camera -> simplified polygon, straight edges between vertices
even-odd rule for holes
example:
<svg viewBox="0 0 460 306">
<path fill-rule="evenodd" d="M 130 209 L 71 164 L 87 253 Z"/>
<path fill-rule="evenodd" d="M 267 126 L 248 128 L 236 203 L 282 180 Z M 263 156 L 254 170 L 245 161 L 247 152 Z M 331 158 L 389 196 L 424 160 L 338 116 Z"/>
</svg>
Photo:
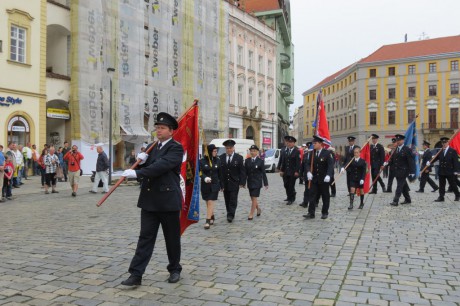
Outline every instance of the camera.
<svg viewBox="0 0 460 306">
<path fill-rule="evenodd" d="M 7 168 L 5 169 L 4 170 L 5 173 L 9 173 L 9 169 Z"/>
<path fill-rule="evenodd" d="M 71 165 L 74 166 L 75 164 L 75 162 L 71 162 Z"/>
</svg>

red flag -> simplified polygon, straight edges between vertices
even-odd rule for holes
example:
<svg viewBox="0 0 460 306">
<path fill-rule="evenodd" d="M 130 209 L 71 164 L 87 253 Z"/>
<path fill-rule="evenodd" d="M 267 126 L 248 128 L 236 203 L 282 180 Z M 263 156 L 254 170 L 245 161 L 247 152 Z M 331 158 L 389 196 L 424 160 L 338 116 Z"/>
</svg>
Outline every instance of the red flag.
<svg viewBox="0 0 460 306">
<path fill-rule="evenodd" d="M 321 90 L 318 96 L 318 111 L 317 109 L 318 115 L 317 129 L 316 136 L 317 136 L 323 139 L 323 147 L 328 148 L 332 145 L 331 140 L 328 124 L 326 112 L 323 99 L 322 100 L 322 95 Z"/>
<path fill-rule="evenodd" d="M 460 156 L 460 133 L 456 133 L 453 138 L 449 141 L 449 146 L 456 150 L 457 154 L 459 154 Z"/>
<path fill-rule="evenodd" d="M 199 109 L 197 103 L 195 102 L 178 123 L 179 125 L 178 129 L 174 131 L 173 139 L 181 143 L 184 149 L 184 153 L 181 171 L 181 187 L 183 194 L 183 202 L 180 217 L 181 235 L 189 225 L 198 222 L 199 218 L 199 194 L 200 190 L 199 165 L 199 131 L 198 127 Z"/>
<path fill-rule="evenodd" d="M 371 174 L 370 152 L 370 150 L 369 142 L 368 141 L 363 147 L 361 150 L 360 157 L 364 160 L 365 160 L 367 168 L 365 177 L 363 190 L 364 194 L 368 193 L 370 189 L 370 184 L 372 183 Z"/>
</svg>

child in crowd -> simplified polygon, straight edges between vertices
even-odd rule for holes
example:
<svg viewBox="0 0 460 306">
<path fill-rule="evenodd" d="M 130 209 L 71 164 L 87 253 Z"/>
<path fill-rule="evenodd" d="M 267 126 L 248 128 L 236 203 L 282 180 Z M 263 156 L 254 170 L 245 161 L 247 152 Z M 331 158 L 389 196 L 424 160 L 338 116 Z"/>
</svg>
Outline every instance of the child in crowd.
<svg viewBox="0 0 460 306">
<path fill-rule="evenodd" d="M 9 155 L 5 155 L 4 176 L 4 180 L 2 188 L 2 197 L 6 197 L 6 199 L 11 200 L 12 200 L 12 180 L 13 176 L 14 168 L 13 164 Z"/>
</svg>

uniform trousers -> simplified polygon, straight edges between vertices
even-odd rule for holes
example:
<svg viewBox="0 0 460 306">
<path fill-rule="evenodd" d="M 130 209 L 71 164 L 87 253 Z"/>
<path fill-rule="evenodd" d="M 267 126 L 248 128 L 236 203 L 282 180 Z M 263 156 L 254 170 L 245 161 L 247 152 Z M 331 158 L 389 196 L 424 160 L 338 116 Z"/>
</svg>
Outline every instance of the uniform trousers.
<svg viewBox="0 0 460 306">
<path fill-rule="evenodd" d="M 434 181 L 431 178 L 429 173 L 425 173 L 425 172 L 420 175 L 420 188 L 418 188 L 422 191 L 424 191 L 424 188 L 427 182 L 428 182 L 431 187 L 435 190 L 439 189 L 438 188 L 438 187 Z"/>
<path fill-rule="evenodd" d="M 286 191 L 287 199 L 289 201 L 294 202 L 295 200 L 296 194 L 295 189 L 295 185 L 297 177 L 293 176 L 295 175 L 290 176 L 284 175 L 283 177 L 284 187 Z"/>
<path fill-rule="evenodd" d="M 331 195 L 336 195 L 336 184 L 332 185 L 331 183 L 330 185 Z M 335 178 L 334 180 L 334 175 L 332 175 L 330 179 L 330 182 L 334 182 Z"/>
<path fill-rule="evenodd" d="M 404 177 L 396 177 L 397 185 L 394 200 L 397 204 L 401 195 L 402 194 L 407 202 L 411 201 L 410 195 L 409 193 L 409 189 L 405 175 Z"/>
<path fill-rule="evenodd" d="M 319 199 L 319 196 L 321 196 L 323 201 L 322 208 L 322 214 L 328 214 L 329 207 L 330 203 L 329 183 L 320 183 L 322 184 L 312 182 L 311 184 L 310 193 L 310 201 L 308 211 L 309 209 L 309 214 L 315 215 L 316 204 Z"/>
<path fill-rule="evenodd" d="M 381 185 L 382 189 L 384 189 L 385 185 L 383 181 L 381 176 L 379 176 L 378 180 L 376 182 L 373 186 L 373 192 L 377 192 L 377 182 Z M 373 182 L 378 175 L 380 171 L 380 168 L 376 167 L 371 169 L 372 178 Z"/>
<path fill-rule="evenodd" d="M 309 195 L 310 193 L 310 188 L 308 186 L 309 182 L 307 178 L 304 178 L 305 183 L 305 187 L 303 197 L 303 203 L 304 205 L 308 205 L 310 197 Z"/>
<path fill-rule="evenodd" d="M 390 168 L 389 171 L 387 185 L 387 190 L 391 190 L 392 188 L 393 181 L 395 177 L 394 174 L 394 170 Z"/>
<path fill-rule="evenodd" d="M 181 272 L 182 268 L 180 264 L 181 251 L 180 232 L 180 211 L 166 212 L 153 212 L 142 209 L 141 212 L 141 228 L 138 242 L 136 250 L 128 271 L 132 275 L 142 277 L 151 258 L 154 248 L 160 224 L 161 224 L 164 236 L 169 263 L 167 268 L 170 273 L 175 272 Z"/>
<path fill-rule="evenodd" d="M 236 211 L 237 207 L 237 204 L 239 189 L 234 191 L 227 191 L 225 188 L 224 191 L 224 197 L 226 208 L 227 213 L 227 217 L 231 217 L 234 218 L 235 216 Z"/>
<path fill-rule="evenodd" d="M 445 193 L 446 181 L 446 179 L 449 183 L 449 188 L 452 188 L 452 190 L 457 198 L 460 195 L 457 184 L 457 180 L 455 175 L 439 175 L 439 194 L 440 198 L 444 198 Z"/>
</svg>

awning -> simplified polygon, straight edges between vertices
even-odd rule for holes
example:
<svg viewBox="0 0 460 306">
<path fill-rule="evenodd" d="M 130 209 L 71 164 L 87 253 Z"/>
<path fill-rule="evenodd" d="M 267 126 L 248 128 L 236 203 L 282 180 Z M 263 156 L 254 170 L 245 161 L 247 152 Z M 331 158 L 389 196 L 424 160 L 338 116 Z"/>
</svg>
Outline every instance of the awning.
<svg viewBox="0 0 460 306">
<path fill-rule="evenodd" d="M 70 111 L 68 107 L 68 102 L 63 100 L 53 100 L 48 102 L 47 103 L 47 118 L 59 119 L 63 119 L 65 120 L 70 119 Z"/>
</svg>

